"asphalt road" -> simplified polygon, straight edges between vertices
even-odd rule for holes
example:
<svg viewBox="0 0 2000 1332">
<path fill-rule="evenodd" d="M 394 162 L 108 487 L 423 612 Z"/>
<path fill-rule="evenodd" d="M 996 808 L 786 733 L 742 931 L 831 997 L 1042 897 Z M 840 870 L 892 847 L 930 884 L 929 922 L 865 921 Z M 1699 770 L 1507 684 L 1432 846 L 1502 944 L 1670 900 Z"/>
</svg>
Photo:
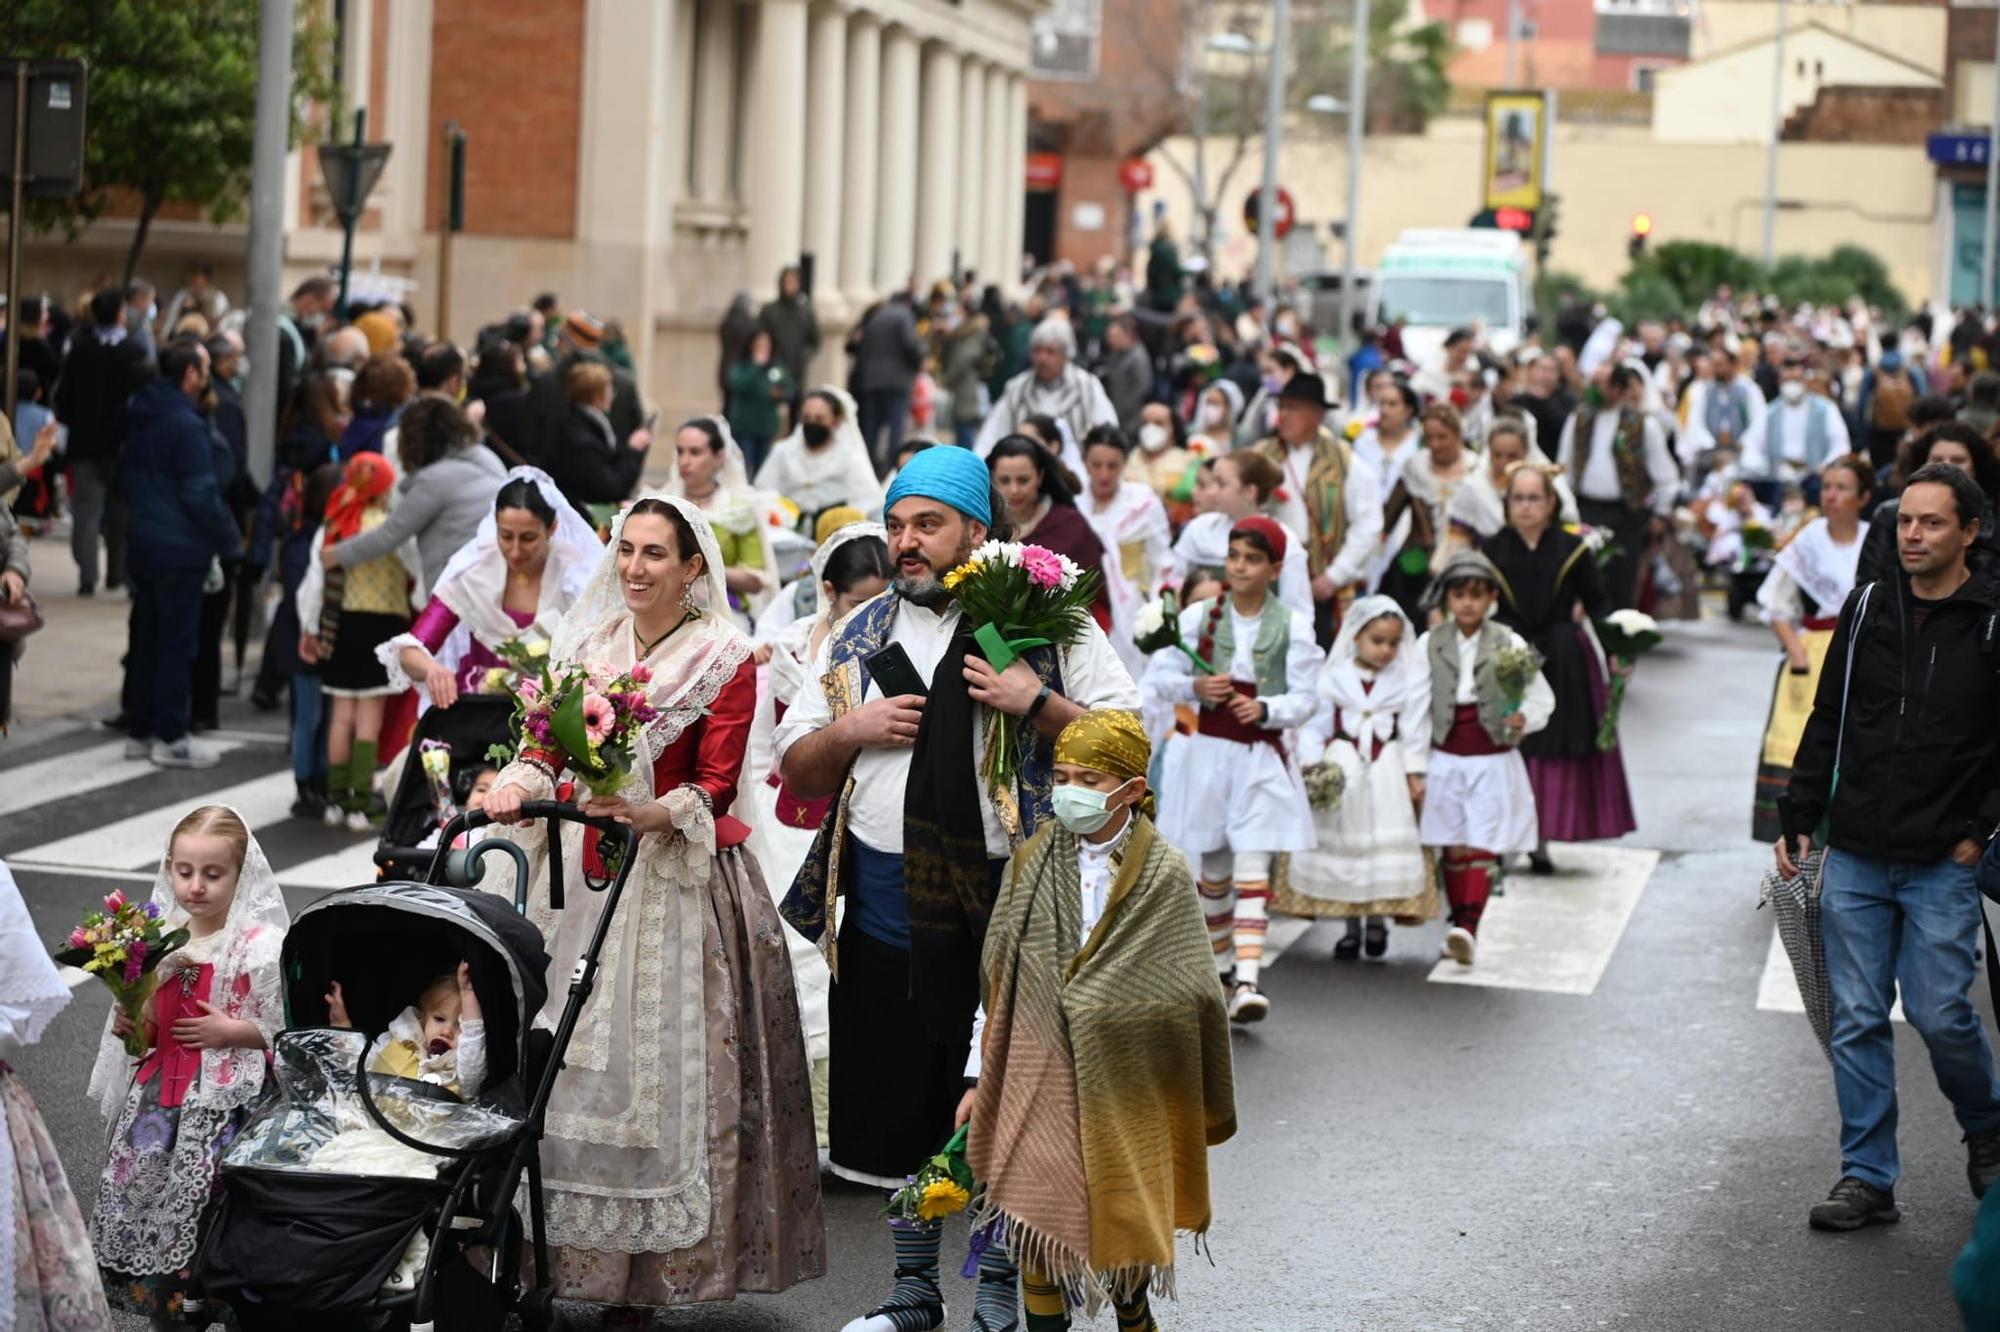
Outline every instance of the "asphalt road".
<svg viewBox="0 0 2000 1332">
<path fill-rule="evenodd" d="M 1747 840 L 1752 779 L 1774 656 L 1762 631 L 1714 622 L 1671 628 L 1670 644 L 1642 665 L 1627 705 L 1627 750 L 1642 828 L 1627 842 L 1661 855 L 1556 853 L 1572 870 L 1554 881 L 1517 877 L 1487 916 L 1492 985 L 1433 983 L 1438 927 L 1397 933 L 1386 964 L 1334 964 L 1330 930 L 1306 932 L 1268 973 L 1273 1020 L 1235 1037 L 1240 1135 L 1212 1155 L 1216 1218 L 1207 1257 L 1182 1244 L 1178 1304 L 1161 1308 L 1167 1328 L 1255 1330 L 1701 1329 L 1812 1332 L 1831 1327 L 1910 1330 L 1959 1327 L 1946 1274 L 1974 1218 L 1958 1133 L 1913 1032 L 1901 1026 L 1903 1223 L 1843 1237 L 1809 1232 L 1804 1215 L 1837 1176 L 1837 1122 L 1828 1069 L 1801 1016 L 1758 1008 L 1773 925 L 1753 904 L 1767 853 Z M 213 773 L 145 775 L 48 799 L 65 757 L 104 738 L 82 731 L 0 755 L 0 842 L 45 936 L 55 940 L 90 900 L 119 882 L 105 868 L 139 869 L 148 810 L 176 814 L 217 790 L 251 790 L 284 765 L 281 748 L 249 738 Z M 833 1185 L 826 1200 L 832 1274 L 786 1295 L 662 1315 L 660 1326 L 834 1332 L 886 1291 L 891 1260 L 875 1194 Z M 37 1097 L 84 1203 L 94 1196 L 104 1129 L 82 1091 L 107 1002 L 87 986 L 18 1067 Z M 258 828 L 282 880 L 337 875 L 350 835 L 273 819 Z M 970 1320 L 970 1285 L 952 1280 L 953 1328 Z M 290 891 L 298 906 L 320 889 Z"/>
</svg>

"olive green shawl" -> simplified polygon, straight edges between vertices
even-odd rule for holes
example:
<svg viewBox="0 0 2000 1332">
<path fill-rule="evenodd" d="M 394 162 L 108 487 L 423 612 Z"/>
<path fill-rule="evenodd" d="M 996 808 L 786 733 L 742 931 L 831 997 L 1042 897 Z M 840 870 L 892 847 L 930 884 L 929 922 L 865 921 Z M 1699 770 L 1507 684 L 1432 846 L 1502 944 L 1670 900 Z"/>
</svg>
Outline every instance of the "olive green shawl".
<svg viewBox="0 0 2000 1332">
<path fill-rule="evenodd" d="M 1205 1233 L 1210 1221 L 1206 1149 L 1233 1136 L 1235 1116 L 1228 1026 L 1195 884 L 1184 857 L 1159 837 L 1151 821 L 1137 814 L 1108 893 L 1105 913 L 1080 951 L 1082 900 L 1076 836 L 1052 823 L 1015 852 L 988 928 L 983 963 L 988 1020 L 968 1157 L 985 1190 L 981 1212 L 1005 1216 L 1018 1260 L 1078 1292 L 1089 1307 L 1149 1286 L 1171 1294 L 1176 1232 Z"/>
</svg>

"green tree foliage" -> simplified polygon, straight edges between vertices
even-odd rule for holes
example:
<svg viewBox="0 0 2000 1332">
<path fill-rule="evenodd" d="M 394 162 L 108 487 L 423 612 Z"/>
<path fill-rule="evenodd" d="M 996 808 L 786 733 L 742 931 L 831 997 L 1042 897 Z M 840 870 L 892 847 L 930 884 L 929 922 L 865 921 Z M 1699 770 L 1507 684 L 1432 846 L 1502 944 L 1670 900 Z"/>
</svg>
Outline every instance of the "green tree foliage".
<svg viewBox="0 0 2000 1332">
<path fill-rule="evenodd" d="M 1367 123 L 1370 132 L 1421 133 L 1431 119 L 1444 110 L 1450 89 L 1445 69 L 1453 51 L 1448 30 L 1443 22 L 1411 23 L 1409 0 L 1373 0 L 1369 13 Z M 1328 95 L 1346 101 L 1351 57 L 1352 0 L 1337 0 L 1322 7 L 1330 11 L 1322 20 L 1305 22 L 1296 27 L 1297 50 L 1290 90 L 1290 104 L 1301 109 L 1313 96 Z"/>
<path fill-rule="evenodd" d="M 1897 320 L 1907 311 L 1907 303 L 1891 282 L 1885 265 L 1869 250 L 1846 244 L 1821 257 L 1785 256 L 1767 269 L 1755 260 L 1719 244 L 1680 241 L 1661 244 L 1635 262 L 1619 280 L 1617 290 L 1603 297 L 1614 314 L 1629 324 L 1642 319 L 1688 317 L 1721 286 L 1773 295 L 1789 308 L 1800 304 L 1839 305 L 1856 296 Z M 1577 283 L 1586 299 L 1592 299 L 1586 288 Z"/>
<path fill-rule="evenodd" d="M 76 231 L 101 214 L 115 193 L 128 192 L 140 211 L 125 268 L 128 282 L 139 263 L 153 219 L 169 201 L 193 205 L 218 221 L 241 215 L 251 183 L 257 76 L 258 0 L 7 0 L 0 4 L 0 51 L 26 56 L 83 58 L 89 66 L 84 193 L 73 199 L 37 201 L 29 220 L 32 227 Z M 312 102 L 331 102 L 338 92 L 331 79 L 332 36 L 324 4 L 298 0 L 294 53 L 292 141 L 297 144 L 304 131 L 302 108 Z"/>
</svg>

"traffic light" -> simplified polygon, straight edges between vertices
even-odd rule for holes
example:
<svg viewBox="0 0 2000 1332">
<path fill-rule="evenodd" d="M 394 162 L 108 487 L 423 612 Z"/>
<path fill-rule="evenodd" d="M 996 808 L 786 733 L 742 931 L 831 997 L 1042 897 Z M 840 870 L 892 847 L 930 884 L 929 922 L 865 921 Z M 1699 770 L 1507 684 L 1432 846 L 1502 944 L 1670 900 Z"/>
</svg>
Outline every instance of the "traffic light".
<svg viewBox="0 0 2000 1332">
<path fill-rule="evenodd" d="M 1631 221 L 1631 232 L 1628 242 L 1628 257 L 1635 262 L 1644 256 L 1649 238 L 1653 229 L 1653 220 L 1649 213 L 1641 213 L 1635 214 Z"/>
<path fill-rule="evenodd" d="M 1532 235 L 1534 242 L 1537 268 L 1545 270 L 1548 265 L 1551 247 L 1558 230 L 1560 195 L 1547 193 L 1543 196 L 1542 207 L 1535 211 Z"/>
</svg>

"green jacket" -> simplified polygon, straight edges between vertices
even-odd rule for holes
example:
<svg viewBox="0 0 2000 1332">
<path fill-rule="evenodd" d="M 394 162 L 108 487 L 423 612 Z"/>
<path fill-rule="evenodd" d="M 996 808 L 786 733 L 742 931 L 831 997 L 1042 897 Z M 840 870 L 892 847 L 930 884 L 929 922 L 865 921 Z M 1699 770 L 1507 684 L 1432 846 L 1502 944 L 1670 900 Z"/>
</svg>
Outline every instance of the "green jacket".
<svg viewBox="0 0 2000 1332">
<path fill-rule="evenodd" d="M 737 364 L 730 372 L 727 382 L 727 405 L 725 413 L 732 431 L 738 440 L 751 439 L 768 443 L 777 437 L 779 421 L 778 406 L 780 400 L 789 396 L 792 382 L 787 372 L 775 360 L 766 367 L 746 360 Z"/>
</svg>

